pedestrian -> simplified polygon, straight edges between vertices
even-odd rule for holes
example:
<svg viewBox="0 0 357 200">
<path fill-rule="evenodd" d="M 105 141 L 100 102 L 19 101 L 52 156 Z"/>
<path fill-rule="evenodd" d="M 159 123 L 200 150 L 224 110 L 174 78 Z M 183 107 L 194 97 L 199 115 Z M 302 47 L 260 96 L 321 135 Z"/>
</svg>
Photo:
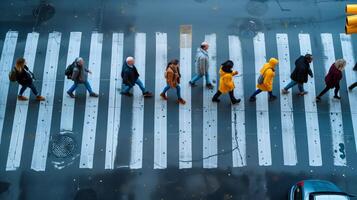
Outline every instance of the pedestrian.
<svg viewBox="0 0 357 200">
<path fill-rule="evenodd" d="M 177 98 L 177 103 L 181 104 L 185 104 L 186 103 L 184 99 L 182 99 L 181 95 L 180 80 L 181 76 L 179 68 L 179 61 L 176 59 L 172 60 L 171 60 L 167 65 L 165 73 L 165 77 L 167 84 L 167 86 L 165 87 L 160 95 L 164 100 L 167 100 L 166 92 L 171 88 L 176 88 Z"/>
<path fill-rule="evenodd" d="M 325 77 L 325 83 L 326 85 L 322 92 L 316 97 L 316 101 L 318 102 L 321 101 L 321 97 L 328 91 L 333 88 L 335 88 L 334 93 L 334 98 L 340 100 L 341 98 L 338 94 L 340 87 L 340 81 L 342 78 L 342 72 L 344 69 L 346 65 L 346 61 L 343 59 L 337 59 L 331 66 L 328 73 Z"/>
<path fill-rule="evenodd" d="M 303 84 L 308 82 L 308 76 L 309 74 L 312 79 L 313 77 L 313 73 L 310 67 L 310 63 L 312 62 L 313 58 L 311 54 L 307 54 L 304 56 L 300 56 L 295 62 L 295 68 L 290 77 L 291 81 L 286 87 L 282 89 L 282 93 L 284 94 L 288 94 L 289 92 L 288 90 L 293 87 L 293 86 L 298 85 L 299 92 L 298 94 L 299 96 L 303 96 L 308 93 L 308 92 L 304 90 Z"/>
<path fill-rule="evenodd" d="M 27 88 L 30 88 L 36 97 L 36 100 L 40 101 L 44 101 L 45 99 L 44 97 L 39 94 L 33 82 L 34 82 L 35 78 L 33 72 L 30 71 L 26 65 L 26 60 L 23 58 L 18 58 L 16 61 L 15 66 L 12 72 L 15 74 L 15 80 L 22 86 L 19 92 L 17 99 L 21 101 L 25 101 L 29 99 L 28 98 L 24 96 L 23 95 L 23 94 Z"/>
<path fill-rule="evenodd" d="M 220 100 L 218 99 L 221 94 L 229 93 L 230 99 L 231 99 L 231 103 L 234 104 L 238 103 L 242 100 L 240 99 L 236 99 L 234 96 L 234 89 L 235 87 L 233 77 L 234 76 L 238 74 L 238 72 L 232 70 L 234 65 L 233 61 L 229 60 L 228 60 L 222 64 L 221 65 L 219 73 L 220 74 L 219 87 L 219 88 L 215 94 L 212 99 L 213 102 L 220 102 Z"/>
<path fill-rule="evenodd" d="M 206 87 L 209 89 L 213 89 L 213 86 L 210 80 L 209 75 L 209 57 L 208 52 L 209 44 L 206 42 L 202 42 L 200 47 L 197 50 L 195 61 L 195 65 L 197 72 L 189 82 L 189 83 L 192 87 L 196 86 L 196 82 L 204 76 L 205 76 L 206 83 Z"/>
<path fill-rule="evenodd" d="M 276 99 L 277 98 L 272 92 L 273 86 L 273 82 L 275 75 L 275 68 L 279 61 L 275 58 L 270 58 L 269 62 L 264 64 L 260 71 L 260 75 L 258 79 L 257 89 L 252 95 L 249 100 L 253 103 L 256 99 L 256 95 L 262 92 L 263 91 L 267 91 L 269 95 L 269 101 L 272 101 Z"/>
<path fill-rule="evenodd" d="M 357 82 L 356 82 L 352 84 L 348 87 L 349 90 L 352 91 L 356 86 L 357 88 Z M 357 71 L 357 63 L 356 63 L 353 69 L 355 71 Z"/>
<path fill-rule="evenodd" d="M 99 95 L 93 92 L 93 91 L 90 84 L 87 79 L 88 75 L 88 73 L 91 74 L 93 73 L 90 70 L 84 66 L 84 59 L 80 57 L 79 57 L 75 59 L 75 60 L 72 64 L 73 72 L 72 72 L 70 77 L 73 82 L 74 82 L 70 89 L 67 92 L 67 93 L 71 98 L 75 98 L 74 94 L 72 93 L 75 91 L 79 84 L 84 84 L 84 85 L 88 91 L 91 97 L 98 97 Z"/>
<path fill-rule="evenodd" d="M 132 57 L 127 57 L 125 62 L 124 62 L 122 70 L 121 75 L 123 82 L 123 84 L 121 94 L 124 95 L 128 96 L 132 96 L 133 95 L 129 92 L 132 87 L 136 84 L 138 85 L 141 90 L 144 97 L 152 97 L 152 93 L 146 90 L 142 82 L 139 78 L 139 74 L 134 64 L 135 64 L 135 59 Z"/>
</svg>

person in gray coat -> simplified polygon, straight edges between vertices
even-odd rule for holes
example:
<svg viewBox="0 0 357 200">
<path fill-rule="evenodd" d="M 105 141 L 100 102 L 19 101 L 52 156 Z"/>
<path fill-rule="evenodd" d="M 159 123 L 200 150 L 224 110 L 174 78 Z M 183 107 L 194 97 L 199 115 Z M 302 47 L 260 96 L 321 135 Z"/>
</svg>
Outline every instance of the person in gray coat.
<svg viewBox="0 0 357 200">
<path fill-rule="evenodd" d="M 83 58 L 79 57 L 77 58 L 76 58 L 72 65 L 74 65 L 73 68 L 73 72 L 71 78 L 74 82 L 74 83 L 71 88 L 67 91 L 67 93 L 70 97 L 75 98 L 74 94 L 72 93 L 75 91 L 79 84 L 84 84 L 84 85 L 88 91 L 91 97 L 98 97 L 98 94 L 94 93 L 87 79 L 87 75 L 88 73 L 91 74 L 92 72 L 84 66 L 84 62 Z"/>
<path fill-rule="evenodd" d="M 207 51 L 209 47 L 209 44 L 206 42 L 202 42 L 201 46 L 197 50 L 196 58 L 195 61 L 195 65 L 197 72 L 193 78 L 189 82 L 189 83 L 192 87 L 196 86 L 196 82 L 204 76 L 205 76 L 206 82 L 206 87 L 210 89 L 213 89 L 213 86 L 209 78 L 209 56 Z"/>
</svg>

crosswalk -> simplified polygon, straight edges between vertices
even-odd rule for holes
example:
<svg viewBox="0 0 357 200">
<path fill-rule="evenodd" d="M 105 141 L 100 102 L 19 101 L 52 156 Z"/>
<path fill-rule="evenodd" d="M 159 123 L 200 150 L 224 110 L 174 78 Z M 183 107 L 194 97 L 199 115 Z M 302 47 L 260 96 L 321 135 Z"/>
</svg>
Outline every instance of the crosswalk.
<svg viewBox="0 0 357 200">
<path fill-rule="evenodd" d="M 247 88 L 253 92 L 254 86 L 246 84 L 249 72 L 253 74 L 254 82 L 258 78 L 260 69 L 267 59 L 266 34 L 259 32 L 251 40 L 253 47 L 251 53 L 254 60 L 254 67 L 244 66 L 243 61 L 247 57 L 241 38 L 235 35 L 222 36 L 212 33 L 196 38 L 201 41 L 206 40 L 210 45 L 209 53 L 210 59 L 210 74 L 212 80 L 218 80 L 220 42 L 228 44 L 228 58 L 234 62 L 239 74 L 234 80 L 236 85 L 235 96 L 243 100 L 239 105 L 230 105 L 230 112 L 225 113 L 228 118 L 220 119 L 220 106 L 210 100 L 218 87 L 216 82 L 214 91 L 203 87 L 198 90 L 202 95 L 202 100 L 198 100 L 191 87 L 187 84 L 195 70 L 193 63 L 192 32 L 180 33 L 179 57 L 182 75 L 181 80 L 182 96 L 186 101 L 186 105 L 178 105 L 178 138 L 178 149 L 172 149 L 169 144 L 170 115 L 168 102 L 161 99 L 159 95 L 166 84 L 164 73 L 169 56 L 169 34 L 161 32 L 155 33 L 154 47 L 148 48 L 148 37 L 146 33 L 136 33 L 134 37 L 134 51 L 129 54 L 134 54 L 141 81 L 154 80 L 154 97 L 152 101 L 145 101 L 138 86 L 133 88 L 132 105 L 123 105 L 123 98 L 120 94 L 122 64 L 127 54 L 124 47 L 126 36 L 122 33 L 113 33 L 110 38 L 111 46 L 106 46 L 104 34 L 96 32 L 91 33 L 89 55 L 81 55 L 81 46 L 83 39 L 81 32 L 70 32 L 68 39 L 65 66 L 59 65 L 60 53 L 65 43 L 64 33 L 56 32 L 49 33 L 45 55 L 38 54 L 39 39 L 46 36 L 35 32 L 27 34 L 23 55 L 30 70 L 43 69 L 43 75 L 40 79 L 41 93 L 46 97 L 46 101 L 39 103 L 35 137 L 29 166 L 22 166 L 24 153 L 24 137 L 29 132 L 25 129 L 28 119 L 33 116 L 28 111 L 32 105 L 27 101 L 18 101 L 14 104 L 8 104 L 10 83 L 8 79 L 8 73 L 14 64 L 15 51 L 19 51 L 18 46 L 19 32 L 9 31 L 5 37 L 0 62 L 0 96 L 0 147 L 6 147 L 6 152 L 0 153 L 6 163 L 0 163 L 0 170 L 13 171 L 22 168 L 29 168 L 36 171 L 45 171 L 48 166 L 49 148 L 51 137 L 55 134 L 54 125 L 59 126 L 58 130 L 71 132 L 75 129 L 74 124 L 81 124 L 81 138 L 79 146 L 78 168 L 93 169 L 94 165 L 107 170 L 115 169 L 120 134 L 130 134 L 130 148 L 126 152 L 130 158 L 127 165 L 130 169 L 142 169 L 146 164 L 145 160 L 152 160 L 152 169 L 168 169 L 170 152 L 177 152 L 177 166 L 180 170 L 194 167 L 193 163 L 199 160 L 202 164 L 202 168 L 219 168 L 221 154 L 219 145 L 224 135 L 229 135 L 231 167 L 248 167 L 253 164 L 248 161 L 256 158 L 256 166 L 277 166 L 274 152 L 275 140 L 274 134 L 278 134 L 281 139 L 281 158 L 284 166 L 297 166 L 302 162 L 297 142 L 300 138 L 296 130 L 303 132 L 307 149 L 306 161 L 310 167 L 326 166 L 325 158 L 330 158 L 335 166 L 350 166 L 349 158 L 356 157 L 357 144 L 355 140 L 357 132 L 357 91 L 348 92 L 348 107 L 350 114 L 346 115 L 343 107 L 346 103 L 334 100 L 331 92 L 327 101 L 328 110 L 321 110 L 315 101 L 316 92 L 322 88 L 320 83 L 323 76 L 315 76 L 304 85 L 308 94 L 302 98 L 296 99 L 293 94 L 279 95 L 279 109 L 272 109 L 265 93 L 259 94 L 255 105 L 247 102 Z M 100 102 L 98 98 L 92 98 L 86 93 L 83 119 L 75 119 L 76 99 L 69 98 L 66 92 L 73 82 L 61 75 L 65 68 L 78 56 L 89 56 L 88 67 L 93 73 L 88 77 L 94 91 L 99 91 L 103 80 L 103 51 L 110 48 L 109 92 L 99 97 L 108 99 L 105 108 L 107 115 L 105 119 L 99 119 L 99 115 L 104 110 L 99 110 Z M 275 83 L 278 89 L 284 87 L 290 80 L 290 73 L 294 66 L 292 55 L 312 53 L 311 36 L 307 33 L 301 33 L 293 37 L 285 33 L 276 33 L 273 38 L 276 43 L 276 57 L 280 60 L 276 75 L 278 79 Z M 321 69 L 326 73 L 338 55 L 342 55 L 347 62 L 345 77 L 347 86 L 357 80 L 357 73 L 351 72 L 355 62 L 351 35 L 338 34 L 339 48 L 334 47 L 335 34 L 322 33 L 317 36 L 321 44 Z M 105 142 L 103 163 L 95 163 L 99 154 L 96 148 L 96 142 L 100 136 Z M 55 100 L 55 92 L 58 85 L 64 86 L 61 92 L 60 112 L 54 112 Z M 151 158 L 143 158 L 148 147 L 144 145 L 146 137 L 151 134 L 153 138 Z M 294 115 L 294 101 L 303 101 L 304 115 Z M 195 128 L 202 130 L 201 143 L 198 148 L 194 142 Z M 271 117 L 279 111 L 279 130 L 272 126 Z M 325 138 L 321 135 L 329 135 L 329 152 L 323 151 L 322 144 Z M 255 117 L 254 124 L 256 132 L 252 132 L 248 124 L 252 124 L 247 116 L 252 111 Z M 353 137 L 353 147 L 347 152 L 346 134 Z M 219 125 L 221 120 L 228 120 L 229 127 L 222 133 Z M 119 130 L 123 123 L 130 124 L 130 133 L 123 133 Z M 5 119 L 14 118 L 10 130 L 5 130 Z M 41 56 L 45 56 L 44 66 L 35 66 L 35 62 Z M 153 133 L 145 131 L 145 123 L 153 123 Z M 149 114 L 153 118 L 148 118 L 147 108 L 149 103 L 153 105 L 154 112 Z M 247 150 L 253 145 L 258 150 L 255 157 Z M 255 135 L 256 143 L 248 144 L 247 136 Z M 148 58 L 148 49 L 155 49 L 154 58 Z M 198 112 L 203 116 L 199 122 L 192 117 Z M 132 111 L 132 116 L 122 111 L 123 107 L 128 108 Z M 328 120 L 319 115 L 320 112 L 328 112 Z M 6 113 L 8 105 L 14 110 L 13 115 Z M 155 59 L 154 67 L 147 64 L 148 59 Z M 296 40 L 299 47 L 291 46 L 290 40 Z M 146 75 L 149 70 L 154 71 L 155 78 Z M 98 125 L 105 124 L 106 130 L 99 130 Z M 197 101 L 202 101 L 202 108 L 196 108 Z M 317 69 L 312 62 L 311 68 L 316 75 Z M 345 128 L 346 121 L 352 125 L 351 129 Z M 25 95 L 29 96 L 31 91 L 27 90 Z M 342 52 L 335 52 L 341 47 Z M 299 123 L 306 123 L 302 127 Z M 200 154 L 193 153 L 200 150 Z"/>
</svg>

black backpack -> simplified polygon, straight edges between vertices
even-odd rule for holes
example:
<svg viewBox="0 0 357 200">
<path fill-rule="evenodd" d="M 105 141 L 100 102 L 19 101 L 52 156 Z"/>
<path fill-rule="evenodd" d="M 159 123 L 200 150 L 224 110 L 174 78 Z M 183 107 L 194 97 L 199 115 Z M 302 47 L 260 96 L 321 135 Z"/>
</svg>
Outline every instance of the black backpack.
<svg viewBox="0 0 357 200">
<path fill-rule="evenodd" d="M 67 76 L 67 79 L 71 79 L 72 73 L 73 75 L 73 70 L 75 66 L 75 62 L 74 62 L 68 66 L 67 67 L 65 71 L 65 75 Z"/>
</svg>

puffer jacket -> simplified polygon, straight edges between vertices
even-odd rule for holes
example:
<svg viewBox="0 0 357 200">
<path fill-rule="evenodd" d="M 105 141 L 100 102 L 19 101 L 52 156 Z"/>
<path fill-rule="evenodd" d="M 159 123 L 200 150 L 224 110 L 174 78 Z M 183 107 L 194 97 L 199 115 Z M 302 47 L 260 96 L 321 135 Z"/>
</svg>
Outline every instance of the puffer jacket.
<svg viewBox="0 0 357 200">
<path fill-rule="evenodd" d="M 79 83 L 83 83 L 87 81 L 88 74 L 89 70 L 83 66 L 79 66 L 78 64 L 75 64 L 71 78 L 74 82 Z"/>
<path fill-rule="evenodd" d="M 21 85 L 31 85 L 33 82 L 34 77 L 33 73 L 29 70 L 27 66 L 25 65 L 23 70 L 20 72 L 16 70 L 16 69 L 15 67 L 16 73 L 16 78 L 17 82 Z"/>
<path fill-rule="evenodd" d="M 221 67 L 219 73 L 220 75 L 219 86 L 218 90 L 222 93 L 227 93 L 231 91 L 235 88 L 233 77 L 233 76 L 238 74 L 238 72 L 236 71 L 232 71 L 232 69 L 230 68 L 226 68 L 222 66 Z"/>
<path fill-rule="evenodd" d="M 264 80 L 262 84 L 257 84 L 257 88 L 263 91 L 272 91 L 273 87 L 273 82 L 275 75 L 275 67 L 278 63 L 279 61 L 275 58 L 271 58 L 268 63 L 265 63 L 263 67 L 260 71 L 260 74 L 264 76 Z"/>
<path fill-rule="evenodd" d="M 209 67 L 209 57 L 208 52 L 202 49 L 203 48 L 198 48 L 197 51 L 195 60 L 195 64 L 197 71 L 197 73 L 201 75 L 206 75 L 204 74 L 208 73 Z"/>
<path fill-rule="evenodd" d="M 179 83 L 180 83 L 180 79 L 181 75 L 178 67 L 172 64 L 166 69 L 165 75 L 166 81 L 168 85 L 172 88 L 176 88 Z"/>
<path fill-rule="evenodd" d="M 327 87 L 332 88 L 333 88 L 339 85 L 340 81 L 341 80 L 343 76 L 341 71 L 334 65 L 336 64 L 332 64 L 327 75 L 325 77 L 325 82 Z"/>
<path fill-rule="evenodd" d="M 134 64 L 132 67 L 128 66 L 127 62 L 124 62 L 122 69 L 121 76 L 124 84 L 128 85 L 129 86 L 134 86 L 135 84 L 135 83 L 139 77 L 139 74 Z"/>
</svg>

